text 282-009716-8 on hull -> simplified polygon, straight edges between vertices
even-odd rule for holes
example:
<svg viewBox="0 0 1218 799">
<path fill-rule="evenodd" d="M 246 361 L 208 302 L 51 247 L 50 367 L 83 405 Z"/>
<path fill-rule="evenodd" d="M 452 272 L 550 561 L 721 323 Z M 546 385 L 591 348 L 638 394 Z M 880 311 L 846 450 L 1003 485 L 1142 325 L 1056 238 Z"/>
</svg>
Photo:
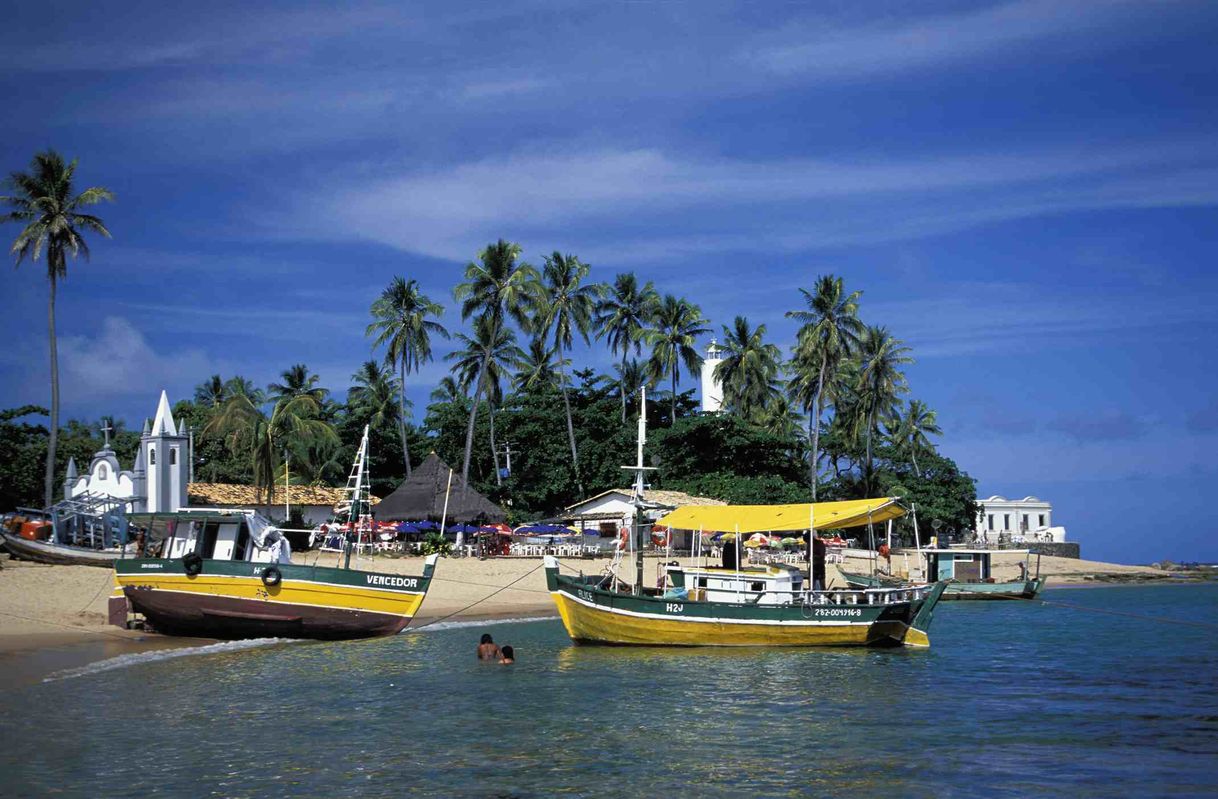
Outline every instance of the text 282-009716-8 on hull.
<svg viewBox="0 0 1218 799">
<path fill-rule="evenodd" d="M 125 625 L 129 611 L 140 614 L 153 629 L 167 634 L 222 638 L 283 637 L 287 638 L 352 639 L 394 634 L 405 628 L 416 614 L 429 586 L 437 559 L 429 557 L 420 576 L 375 573 L 354 569 L 296 565 L 284 561 L 283 550 L 287 541 L 254 512 L 184 511 L 132 518 L 145 535 L 140 547 L 149 546 L 158 557 L 141 557 L 119 560 L 115 566 L 116 589 L 111 598 L 111 622 Z"/>
</svg>

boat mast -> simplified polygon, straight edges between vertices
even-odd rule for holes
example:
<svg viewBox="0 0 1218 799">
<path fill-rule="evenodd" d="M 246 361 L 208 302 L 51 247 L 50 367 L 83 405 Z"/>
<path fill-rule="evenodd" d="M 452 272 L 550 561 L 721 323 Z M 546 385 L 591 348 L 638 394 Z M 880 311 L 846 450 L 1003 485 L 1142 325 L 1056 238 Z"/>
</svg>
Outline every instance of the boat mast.
<svg viewBox="0 0 1218 799">
<path fill-rule="evenodd" d="M 635 473 L 633 495 L 631 503 L 634 509 L 633 540 L 635 549 L 636 575 L 634 594 L 641 595 L 643 587 L 643 564 L 642 507 L 644 499 L 644 473 L 655 468 L 644 466 L 643 456 L 646 437 L 646 387 L 640 387 L 640 410 L 637 431 L 637 457 L 635 466 L 622 466 L 621 468 Z"/>
<path fill-rule="evenodd" d="M 369 474 L 367 461 L 369 426 L 366 425 L 348 483 L 347 490 L 349 494 L 348 523 L 349 529 L 345 535 L 344 558 L 343 568 L 350 569 L 350 564 L 353 542 L 357 545 L 366 529 L 371 534 L 369 483 Z"/>
</svg>

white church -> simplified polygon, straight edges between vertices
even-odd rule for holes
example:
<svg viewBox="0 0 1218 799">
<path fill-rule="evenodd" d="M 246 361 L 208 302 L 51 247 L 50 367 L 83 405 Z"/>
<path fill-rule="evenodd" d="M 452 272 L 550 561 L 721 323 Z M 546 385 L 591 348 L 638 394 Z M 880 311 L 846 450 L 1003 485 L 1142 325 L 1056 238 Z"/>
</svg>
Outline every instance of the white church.
<svg viewBox="0 0 1218 799">
<path fill-rule="evenodd" d="M 105 441 L 102 449 L 95 454 L 87 470 L 81 475 L 73 458 L 69 460 L 64 487 L 64 499 L 105 496 L 128 500 L 130 512 L 173 512 L 187 505 L 191 439 L 185 423 L 179 427 L 173 418 L 166 392 L 162 391 L 154 421 L 145 421 L 135 462 L 131 470 L 122 470 L 115 453 L 110 447 L 108 427 L 103 430 Z"/>
</svg>

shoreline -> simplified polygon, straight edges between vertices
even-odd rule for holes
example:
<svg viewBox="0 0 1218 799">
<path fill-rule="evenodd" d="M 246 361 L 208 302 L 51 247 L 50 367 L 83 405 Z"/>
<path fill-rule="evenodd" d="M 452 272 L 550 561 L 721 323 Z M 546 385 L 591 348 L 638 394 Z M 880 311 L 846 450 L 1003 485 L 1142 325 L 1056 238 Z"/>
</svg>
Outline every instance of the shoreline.
<svg viewBox="0 0 1218 799">
<path fill-rule="evenodd" d="M 111 571 L 88 566 L 55 566 L 7 559 L 0 570 L 0 665 L 10 677 L 9 686 L 35 681 L 49 674 L 120 655 L 163 649 L 194 647 L 217 643 L 213 639 L 179 638 L 141 630 L 127 630 L 105 624 L 105 609 L 113 579 Z M 423 630 L 438 623 L 487 624 L 558 618 L 546 586 L 540 558 L 508 558 L 494 559 L 444 558 L 419 613 L 402 634 Z M 1046 588 L 1098 588 L 1127 585 L 1194 584 L 1208 581 L 1155 568 L 1046 557 L 1042 557 L 1042 575 L 1048 579 Z M 421 557 L 360 557 L 356 568 L 386 573 L 417 574 L 423 569 Z M 995 574 L 1005 580 L 1007 572 L 1017 572 L 1020 558 L 995 556 Z M 654 580 L 659 564 L 674 559 L 690 564 L 691 558 L 646 557 L 645 580 Z M 310 552 L 299 559 L 303 564 L 336 565 L 336 555 Z M 608 558 L 571 562 L 588 573 L 601 571 L 611 563 Z M 870 568 L 870 558 L 849 557 L 845 569 Z M 906 552 L 893 552 L 892 567 L 904 565 Z M 830 587 L 842 587 L 835 568 L 830 575 Z"/>
</svg>

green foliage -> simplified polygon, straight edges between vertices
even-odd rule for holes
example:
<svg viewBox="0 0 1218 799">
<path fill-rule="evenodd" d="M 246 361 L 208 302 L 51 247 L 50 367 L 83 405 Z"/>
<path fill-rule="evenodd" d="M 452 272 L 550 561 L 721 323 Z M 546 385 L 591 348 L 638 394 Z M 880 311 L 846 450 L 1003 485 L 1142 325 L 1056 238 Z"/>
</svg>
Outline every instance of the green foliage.
<svg viewBox="0 0 1218 799">
<path fill-rule="evenodd" d="M 26 416 L 44 416 L 49 412 L 44 408 L 29 405 L 0 412 L 0 511 L 5 511 L 18 507 L 42 507 L 43 485 L 40 472 L 45 454 L 48 431 L 45 425 L 18 420 Z"/>
<path fill-rule="evenodd" d="M 423 555 L 439 554 L 445 556 L 451 555 L 452 545 L 441 532 L 430 532 L 420 544 L 420 550 Z"/>
<path fill-rule="evenodd" d="M 758 476 L 742 474 L 732 471 L 722 471 L 685 478 L 673 478 L 664 482 L 665 487 L 697 496 L 709 497 L 722 500 L 730 504 L 781 504 L 809 502 L 808 488 L 801 483 L 785 480 L 775 475 L 764 475 Z"/>
</svg>

